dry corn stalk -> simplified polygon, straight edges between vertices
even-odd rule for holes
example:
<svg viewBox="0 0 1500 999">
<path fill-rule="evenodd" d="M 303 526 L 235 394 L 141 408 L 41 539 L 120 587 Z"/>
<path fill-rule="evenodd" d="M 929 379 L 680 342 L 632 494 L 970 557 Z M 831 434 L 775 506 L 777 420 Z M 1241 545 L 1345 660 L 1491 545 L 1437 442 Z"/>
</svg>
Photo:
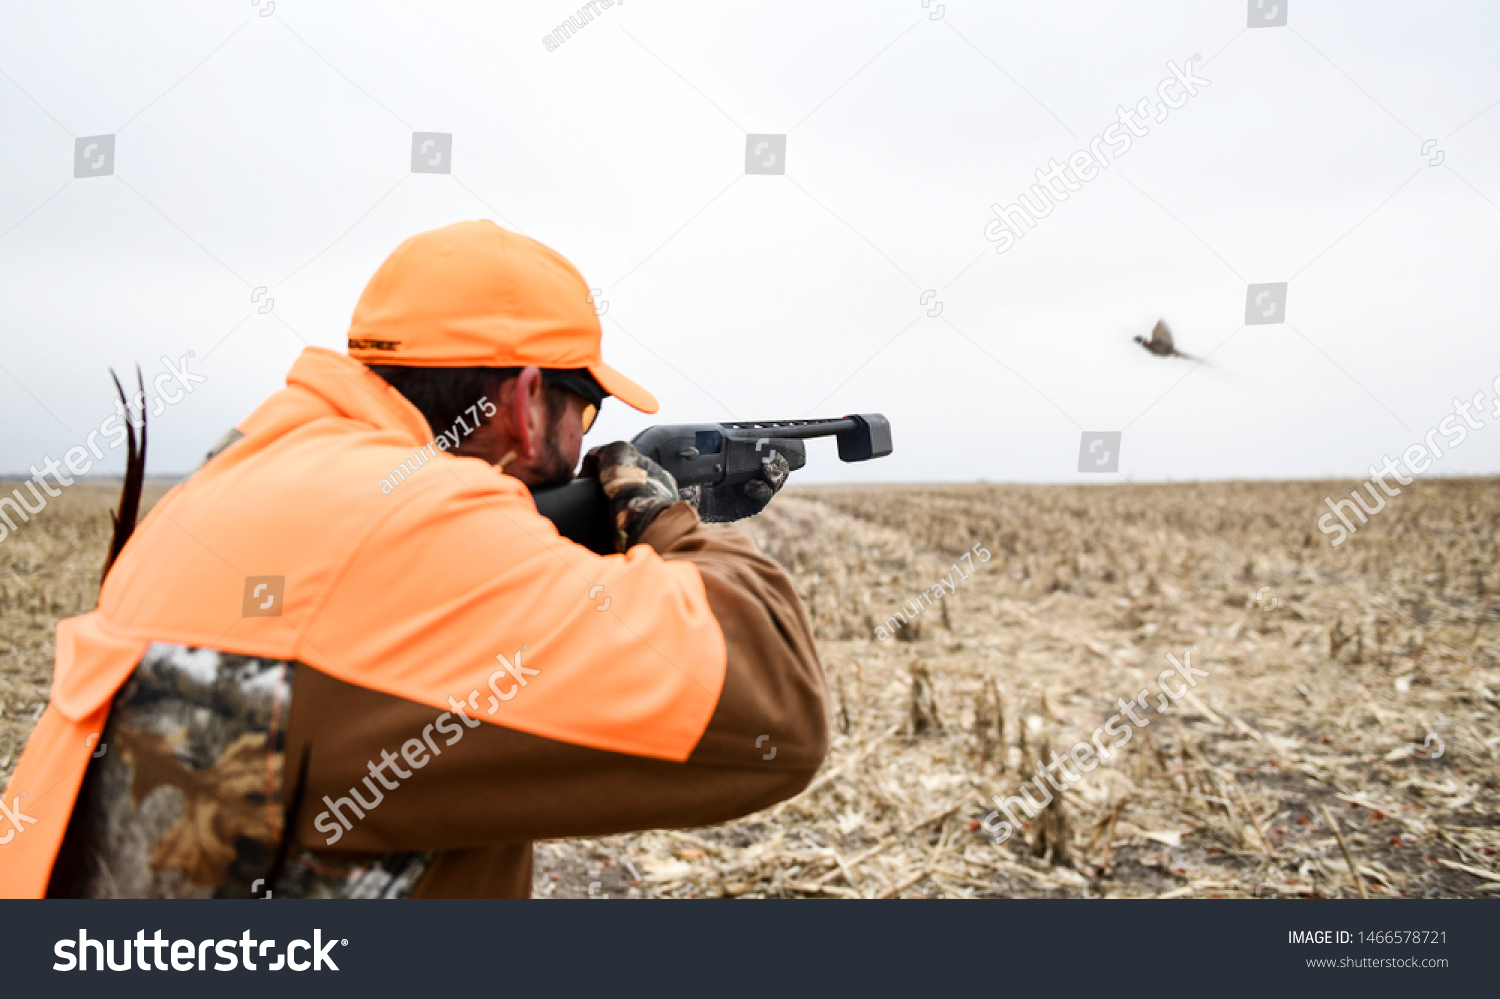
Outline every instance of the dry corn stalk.
<svg viewBox="0 0 1500 999">
<path fill-rule="evenodd" d="M 975 732 L 978 744 L 978 757 L 981 764 L 997 758 L 1003 772 L 1004 762 L 1004 712 L 997 685 L 993 677 L 986 677 L 976 703 L 975 720 Z"/>
<path fill-rule="evenodd" d="M 920 660 L 914 660 L 909 669 L 911 680 L 911 702 L 908 735 L 913 736 L 931 733 L 935 734 L 943 731 L 932 683 L 926 665 Z"/>
<path fill-rule="evenodd" d="M 1063 794 L 1058 792 L 1051 795 L 1049 801 L 1034 818 L 1034 830 L 1031 853 L 1049 864 L 1071 866 L 1071 857 L 1068 844 L 1069 832 L 1067 819 L 1063 807 Z M 1051 759 L 1051 748 L 1050 737 L 1044 736 L 1041 741 L 1037 760 L 1030 765 L 1031 775 L 1039 787 L 1048 781 L 1044 762 Z"/>
</svg>

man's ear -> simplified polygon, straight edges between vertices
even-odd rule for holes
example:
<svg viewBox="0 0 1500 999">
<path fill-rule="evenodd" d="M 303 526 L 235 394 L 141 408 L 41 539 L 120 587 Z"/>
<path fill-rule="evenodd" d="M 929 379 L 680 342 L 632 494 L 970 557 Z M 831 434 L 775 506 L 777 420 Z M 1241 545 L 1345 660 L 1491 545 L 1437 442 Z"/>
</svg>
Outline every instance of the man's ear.
<svg viewBox="0 0 1500 999">
<path fill-rule="evenodd" d="M 508 387 L 511 392 L 509 400 L 502 398 L 507 405 L 513 437 L 519 445 L 522 455 L 529 460 L 535 458 L 538 452 L 537 445 L 544 431 L 546 421 L 544 393 L 539 368 L 535 366 L 526 366 Z"/>
</svg>

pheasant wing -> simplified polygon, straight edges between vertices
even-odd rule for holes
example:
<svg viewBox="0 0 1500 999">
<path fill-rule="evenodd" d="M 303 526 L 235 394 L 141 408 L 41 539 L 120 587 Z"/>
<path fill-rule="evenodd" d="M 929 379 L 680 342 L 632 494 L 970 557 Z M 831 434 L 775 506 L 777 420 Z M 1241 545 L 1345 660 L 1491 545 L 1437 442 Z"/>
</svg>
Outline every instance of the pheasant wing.
<svg viewBox="0 0 1500 999">
<path fill-rule="evenodd" d="M 1150 339 L 1152 343 L 1159 344 L 1165 347 L 1169 352 L 1175 349 L 1172 334 L 1164 321 L 1160 320 L 1153 328 Z"/>
</svg>

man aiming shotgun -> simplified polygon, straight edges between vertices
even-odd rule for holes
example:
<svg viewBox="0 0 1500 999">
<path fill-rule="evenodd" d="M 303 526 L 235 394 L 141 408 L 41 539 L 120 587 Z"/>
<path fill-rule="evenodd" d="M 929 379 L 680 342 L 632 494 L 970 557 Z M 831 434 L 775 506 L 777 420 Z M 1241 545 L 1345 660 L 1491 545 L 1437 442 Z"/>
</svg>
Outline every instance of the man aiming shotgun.
<svg viewBox="0 0 1500 999">
<path fill-rule="evenodd" d="M 533 840 L 722 822 L 798 793 L 827 751 L 824 681 L 805 612 L 785 574 L 738 531 L 705 529 L 700 518 L 735 519 L 762 509 L 801 461 L 800 437 L 833 432 L 850 455 L 888 453 L 890 432 L 880 417 L 851 417 L 823 429 L 793 422 L 761 428 L 691 428 L 692 444 L 667 436 L 652 452 L 697 482 L 690 504 L 662 465 L 623 441 L 590 452 L 582 472 L 597 479 L 567 488 L 587 431 L 607 395 L 649 413 L 656 399 L 602 361 L 599 325 L 580 274 L 555 251 L 487 222 L 466 222 L 410 238 L 377 271 L 354 310 L 347 355 L 307 348 L 279 390 L 250 415 L 196 473 L 158 502 L 108 569 L 96 611 L 60 622 L 52 696 L 5 794 L 22 830 L 0 839 L 0 893 L 10 896 L 274 897 L 530 896 Z M 536 507 L 567 500 L 554 517 L 566 532 L 592 531 L 600 553 L 565 537 Z M 595 505 L 593 525 L 576 523 L 585 493 Z M 427 455 L 412 474 L 390 479 L 418 450 Z"/>
</svg>

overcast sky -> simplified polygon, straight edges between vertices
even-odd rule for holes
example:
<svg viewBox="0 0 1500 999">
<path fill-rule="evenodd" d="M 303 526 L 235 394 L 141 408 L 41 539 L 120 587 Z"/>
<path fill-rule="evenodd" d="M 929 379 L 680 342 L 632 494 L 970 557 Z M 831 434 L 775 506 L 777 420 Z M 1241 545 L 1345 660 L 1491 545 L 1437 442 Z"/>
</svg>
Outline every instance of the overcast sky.
<svg viewBox="0 0 1500 999">
<path fill-rule="evenodd" d="M 151 422 L 150 472 L 180 472 L 278 386 L 306 344 L 343 349 L 351 309 L 378 263 L 409 234 L 467 218 L 493 218 L 559 249 L 601 290 L 606 358 L 661 398 L 656 418 L 607 404 L 590 443 L 630 436 L 649 423 L 886 413 L 894 426 L 895 455 L 866 466 L 840 466 L 831 443 L 812 445 L 805 481 L 1098 481 L 1354 475 L 1421 438 L 1453 409 L 1500 378 L 1500 5 L 1278 1 L 1287 24 L 1247 29 L 1251 0 L 1114 3 L 877 2 L 615 3 L 551 49 L 543 41 L 580 3 L 315 3 L 291 0 L 41 4 L 3 0 L 0 28 L 0 470 L 17 471 L 79 443 L 112 409 L 108 371 L 140 363 L 148 381 L 184 354 L 206 381 Z M 990 205 L 1015 202 L 1052 158 L 1064 162 L 1173 76 L 1169 61 L 1210 82 L 1145 122 L 1146 133 L 1000 254 Z M 1500 471 L 1500 420 L 1487 417 L 1430 475 Z M 1123 431 L 1117 474 L 1078 473 L 1082 432 Z M 451 174 L 412 172 L 413 131 L 452 134 Z M 1288 282 L 1283 321 L 1245 326 L 1248 284 Z M 748 133 L 786 135 L 785 174 L 746 174 Z M 1130 341 L 1161 317 L 1202 364 L 1150 355 Z M 112 173 L 75 177 L 77 139 L 113 135 Z"/>
</svg>

